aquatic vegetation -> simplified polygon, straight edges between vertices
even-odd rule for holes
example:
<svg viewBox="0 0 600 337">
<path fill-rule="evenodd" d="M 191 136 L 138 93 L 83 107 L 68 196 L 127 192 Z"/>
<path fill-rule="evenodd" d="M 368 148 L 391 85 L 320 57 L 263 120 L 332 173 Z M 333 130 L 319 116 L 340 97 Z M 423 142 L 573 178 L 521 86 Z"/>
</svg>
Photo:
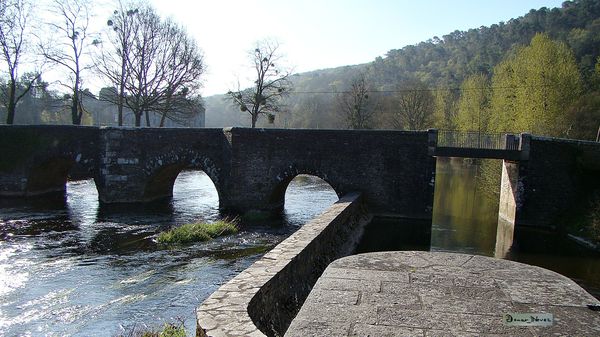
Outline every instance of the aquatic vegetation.
<svg viewBox="0 0 600 337">
<path fill-rule="evenodd" d="M 122 334 L 118 335 L 118 337 L 185 337 L 187 336 L 183 320 L 179 320 L 179 323 L 165 323 L 161 329 L 153 329 L 133 327 L 131 330 L 129 330 Z"/>
<path fill-rule="evenodd" d="M 197 242 L 207 241 L 215 238 L 221 236 L 233 234 L 238 232 L 237 220 L 232 220 L 226 219 L 211 223 L 204 223 L 204 222 L 185 224 L 160 233 L 156 239 L 158 243 L 171 245 L 176 244 L 187 244 Z"/>
</svg>

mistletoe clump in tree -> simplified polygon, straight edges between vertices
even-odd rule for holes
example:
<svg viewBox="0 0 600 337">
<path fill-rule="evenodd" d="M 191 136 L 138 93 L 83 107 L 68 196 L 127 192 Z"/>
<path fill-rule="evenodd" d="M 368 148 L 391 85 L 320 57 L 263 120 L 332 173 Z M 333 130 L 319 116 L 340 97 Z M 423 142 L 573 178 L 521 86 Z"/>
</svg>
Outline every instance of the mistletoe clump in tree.
<svg viewBox="0 0 600 337">
<path fill-rule="evenodd" d="M 234 105 L 239 107 L 241 111 L 249 113 L 251 117 L 251 127 L 254 128 L 258 119 L 262 114 L 266 115 L 272 124 L 276 113 L 282 110 L 282 105 L 281 98 L 287 95 L 291 90 L 292 85 L 289 79 L 291 75 L 290 70 L 284 68 L 279 64 L 283 57 L 278 52 L 279 45 L 275 42 L 269 41 L 263 41 L 258 43 L 254 51 L 249 54 L 254 64 L 256 78 L 254 82 L 254 86 L 246 89 L 240 89 L 238 84 L 238 90 L 228 92 L 227 97 Z"/>
</svg>

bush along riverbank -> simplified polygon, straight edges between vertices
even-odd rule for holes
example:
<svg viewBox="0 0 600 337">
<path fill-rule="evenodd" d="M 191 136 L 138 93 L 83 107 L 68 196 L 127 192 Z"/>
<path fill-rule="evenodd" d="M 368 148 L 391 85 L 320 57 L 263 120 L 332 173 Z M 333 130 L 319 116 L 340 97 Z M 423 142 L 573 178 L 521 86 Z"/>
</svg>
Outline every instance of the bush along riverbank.
<svg viewBox="0 0 600 337">
<path fill-rule="evenodd" d="M 179 245 L 188 244 L 210 240 L 220 236 L 235 234 L 239 231 L 237 218 L 232 220 L 227 219 L 226 219 L 211 223 L 206 223 L 202 222 L 186 224 L 170 229 L 170 230 L 159 233 L 156 239 L 157 243 L 165 245 Z"/>
</svg>

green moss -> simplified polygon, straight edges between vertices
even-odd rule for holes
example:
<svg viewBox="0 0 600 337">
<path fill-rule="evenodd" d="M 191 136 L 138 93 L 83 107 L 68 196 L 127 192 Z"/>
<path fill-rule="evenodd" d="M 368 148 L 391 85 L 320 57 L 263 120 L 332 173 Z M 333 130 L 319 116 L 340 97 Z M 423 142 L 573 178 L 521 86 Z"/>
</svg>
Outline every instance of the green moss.
<svg viewBox="0 0 600 337">
<path fill-rule="evenodd" d="M 161 233 L 157 237 L 157 243 L 170 245 L 177 244 L 189 244 L 189 243 L 206 241 L 220 236 L 233 234 L 238 232 L 238 228 L 235 220 L 222 220 L 212 223 L 196 223 L 186 224 Z"/>
</svg>

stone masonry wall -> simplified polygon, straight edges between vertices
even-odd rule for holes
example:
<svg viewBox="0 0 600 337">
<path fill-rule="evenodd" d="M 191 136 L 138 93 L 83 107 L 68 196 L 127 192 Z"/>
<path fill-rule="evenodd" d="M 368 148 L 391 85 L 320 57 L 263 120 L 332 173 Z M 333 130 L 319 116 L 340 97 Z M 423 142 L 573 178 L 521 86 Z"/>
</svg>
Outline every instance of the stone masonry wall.
<svg viewBox="0 0 600 337">
<path fill-rule="evenodd" d="M 388 213 L 417 218 L 430 218 L 433 201 L 434 158 L 428 155 L 428 135 L 426 131 L 420 132 L 349 130 L 296 130 L 231 128 L 230 132 L 232 145 L 231 186 L 235 194 L 231 199 L 233 208 L 241 212 L 252 210 L 277 211 L 283 209 L 284 193 L 290 180 L 298 174 L 311 174 L 319 177 L 329 183 L 339 196 L 352 191 L 361 191 L 370 209 L 376 213 Z"/>
<path fill-rule="evenodd" d="M 172 186 L 179 172 L 185 168 L 201 169 L 209 176 L 215 185 L 221 201 L 226 203 L 227 195 L 226 191 L 229 175 L 230 147 L 222 129 L 142 128 L 103 128 L 100 134 L 101 138 L 99 151 L 101 176 L 97 183 L 101 201 L 108 203 L 131 202 L 144 202 L 172 196 Z"/>
<path fill-rule="evenodd" d="M 575 206 L 586 202 L 594 191 L 600 192 L 600 143 L 594 142 L 547 138 L 531 136 L 529 160 L 520 164 L 519 183 L 523 189 L 522 200 L 517 210 L 517 223 L 532 224 L 543 226 L 548 226 L 554 224 Z"/>
<path fill-rule="evenodd" d="M 95 178 L 97 174 L 97 154 L 98 128 L 78 126 L 28 126 L 13 125 L 9 126 L 0 126 L 0 143 L 2 147 L 0 154 L 0 196 L 32 196 L 52 192 L 64 191 L 66 179 L 70 175 L 74 178 Z"/>
<path fill-rule="evenodd" d="M 364 226 L 369 220 L 365 207 L 359 194 L 353 193 L 343 197 L 322 214 L 305 225 L 247 269 L 243 271 L 230 281 L 222 286 L 200 305 L 197 311 L 197 337 L 215 336 L 282 336 L 300 308 L 315 282 L 330 262 L 351 253 L 362 233 Z"/>
</svg>

